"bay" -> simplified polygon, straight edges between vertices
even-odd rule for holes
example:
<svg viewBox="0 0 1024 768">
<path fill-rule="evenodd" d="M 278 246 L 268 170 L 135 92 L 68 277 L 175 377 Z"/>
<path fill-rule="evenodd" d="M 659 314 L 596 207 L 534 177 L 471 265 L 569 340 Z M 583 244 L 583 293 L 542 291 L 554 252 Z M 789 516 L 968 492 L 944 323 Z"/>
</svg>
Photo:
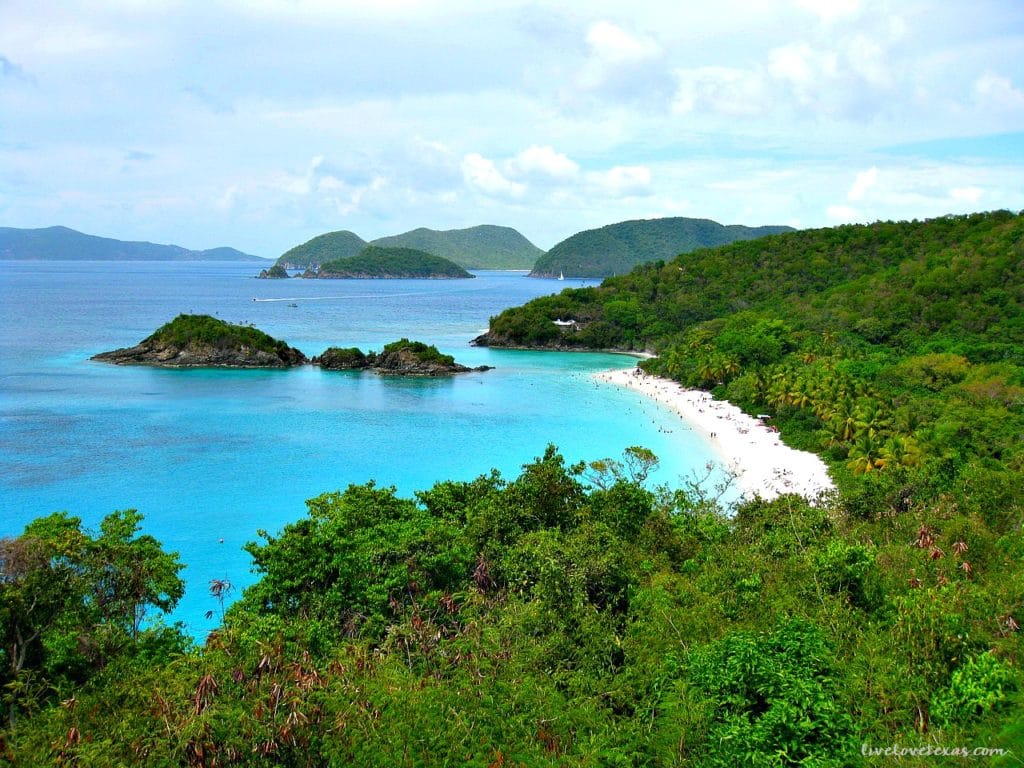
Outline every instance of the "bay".
<svg viewBox="0 0 1024 768">
<path fill-rule="evenodd" d="M 143 530 L 182 555 L 187 593 L 173 616 L 199 638 L 214 625 L 204 613 L 216 606 L 207 591 L 211 579 L 228 579 L 239 591 L 254 579 L 243 545 L 302 516 L 306 498 L 371 480 L 407 495 L 445 479 L 468 480 L 496 468 L 509 479 L 553 442 L 570 462 L 620 456 L 626 447 L 639 444 L 653 450 L 663 462 L 651 481 L 677 485 L 714 458 L 710 448 L 666 410 L 629 391 L 594 383 L 591 373 L 636 364 L 631 357 L 608 354 L 531 352 L 470 347 L 469 343 L 500 310 L 567 287 L 568 282 L 525 278 L 521 273 L 479 272 L 474 280 L 255 280 L 253 265 L 226 263 L 7 262 L 0 264 L 0 535 L 17 535 L 31 519 L 63 509 L 93 528 L 113 509 L 137 508 L 144 516 Z M 371 373 L 322 371 L 308 366 L 287 371 L 179 370 L 111 366 L 88 360 L 95 353 L 134 344 L 181 312 L 212 314 L 230 322 L 249 323 L 311 355 L 333 345 L 376 349 L 403 336 L 433 344 L 466 365 L 494 365 L 494 370 L 442 379 L 380 377 Z"/>
</svg>

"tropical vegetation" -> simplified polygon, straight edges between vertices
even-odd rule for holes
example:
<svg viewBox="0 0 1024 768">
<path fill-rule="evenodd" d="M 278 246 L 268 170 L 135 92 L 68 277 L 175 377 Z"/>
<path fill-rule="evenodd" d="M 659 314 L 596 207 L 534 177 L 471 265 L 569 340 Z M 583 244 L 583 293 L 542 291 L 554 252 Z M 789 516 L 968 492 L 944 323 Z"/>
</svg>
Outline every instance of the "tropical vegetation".
<svg viewBox="0 0 1024 768">
<path fill-rule="evenodd" d="M 0 544 L 0 622 L 6 715 L 0 752 L 11 764 L 200 766 L 479 765 L 703 766 L 1018 765 L 1024 752 L 1024 495 L 1024 217 L 999 213 L 791 233 L 646 265 L 593 289 L 567 291 L 493 318 L 490 342 L 546 347 L 648 349 L 659 354 L 644 366 L 772 417 L 787 442 L 819 452 L 830 462 L 838 491 L 813 501 L 793 495 L 725 504 L 729 489 L 695 475 L 678 488 L 650 484 L 657 457 L 643 447 L 569 466 L 552 445 L 510 479 L 495 472 L 467 481 L 445 481 L 407 497 L 370 483 L 315 497 L 295 521 L 248 544 L 258 580 L 235 600 L 228 582 L 210 584 L 210 609 L 221 627 L 198 643 L 154 618 L 180 597 L 176 557 L 140 533 L 135 513 L 115 513 L 93 534 L 65 514 L 42 519 Z"/>
</svg>

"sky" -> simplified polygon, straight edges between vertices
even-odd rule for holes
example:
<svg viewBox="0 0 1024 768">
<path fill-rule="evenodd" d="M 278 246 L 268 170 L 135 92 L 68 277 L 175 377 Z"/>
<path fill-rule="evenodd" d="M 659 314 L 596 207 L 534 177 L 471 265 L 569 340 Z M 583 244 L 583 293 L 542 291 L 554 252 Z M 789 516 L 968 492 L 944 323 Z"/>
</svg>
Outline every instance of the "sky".
<svg viewBox="0 0 1024 768">
<path fill-rule="evenodd" d="M 102 236 L 209 248 L 225 245 L 270 258 L 323 232 L 348 229 L 367 240 L 416 228 L 451 229 L 491 223 L 515 228 L 544 250 L 578 231 L 629 219 L 686 216 L 745 225 L 786 224 L 801 228 L 1024 207 L 1024 2 L 1017 0 L 667 0 L 663 2 L 472 0 L 0 0 L 0 226 L 35 228 L 59 224 Z"/>
</svg>

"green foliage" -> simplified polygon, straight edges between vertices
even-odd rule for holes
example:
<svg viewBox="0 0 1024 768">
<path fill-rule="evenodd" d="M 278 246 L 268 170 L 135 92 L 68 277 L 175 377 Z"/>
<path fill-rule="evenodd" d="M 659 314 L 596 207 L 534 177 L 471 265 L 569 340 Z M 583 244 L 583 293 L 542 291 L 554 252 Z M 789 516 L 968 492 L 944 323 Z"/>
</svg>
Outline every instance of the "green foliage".
<svg viewBox="0 0 1024 768">
<path fill-rule="evenodd" d="M 321 262 L 318 277 L 375 278 L 472 278 L 472 274 L 448 259 L 410 248 L 383 247 L 370 245 L 363 248 L 354 256 Z"/>
<path fill-rule="evenodd" d="M 267 278 L 280 279 L 289 278 L 290 276 L 286 268 L 281 263 L 276 263 L 267 270 L 265 270 Z M 263 277 L 265 275 L 262 274 L 259 276 Z"/>
<path fill-rule="evenodd" d="M 115 657 L 144 652 L 160 656 L 159 649 L 179 648 L 176 630 L 169 635 L 160 625 L 145 625 L 149 610 L 171 611 L 182 596 L 184 585 L 178 574 L 183 567 L 176 553 L 165 553 L 154 537 L 138 534 L 142 516 L 133 509 L 111 513 L 102 520 L 98 534 L 92 535 L 81 528 L 81 520 L 61 512 L 31 522 L 21 536 L 0 541 L 0 634 L 3 642 L 1 679 L 4 684 L 9 723 L 13 725 L 17 711 L 35 707 L 51 693 L 67 694 Z"/>
<path fill-rule="evenodd" d="M 709 488 L 697 477 L 674 489 L 643 487 L 658 458 L 643 448 L 569 467 L 552 446 L 510 480 L 494 472 L 472 481 L 445 481 L 408 499 L 370 484 L 312 499 L 307 516 L 249 546 L 258 576 L 204 647 L 186 654 L 177 634 L 140 621 L 138 609 L 173 605 L 174 564 L 135 534 L 136 517 L 116 517 L 95 538 L 64 514 L 43 518 L 1 547 L 0 607 L 6 699 L 13 713 L 0 746 L 19 764 L 158 765 L 859 765 L 861 745 L 949 742 L 1019 748 L 1023 720 L 1020 665 L 1024 554 L 1022 481 L 1024 416 L 1023 217 L 1000 213 L 793 233 L 646 265 L 593 289 L 571 289 L 492 319 L 493 338 L 523 345 L 653 347 L 662 353 L 643 367 L 719 393 L 770 419 L 789 443 L 823 453 L 840 490 L 814 504 L 793 495 L 721 506 L 725 487 Z M 402 339 L 394 352 L 435 355 L 437 350 Z M 129 564 L 97 571 L 99 561 Z"/>
<path fill-rule="evenodd" d="M 700 765 L 729 767 L 743 764 L 761 766 L 798 765 L 841 766 L 849 764 L 854 750 L 853 725 L 850 716 L 837 705 L 835 692 L 840 682 L 831 660 L 832 654 L 819 629 L 804 621 L 791 621 L 770 634 L 734 633 L 690 656 L 689 680 L 707 708 L 709 723 L 705 752 L 698 761 Z"/>
<path fill-rule="evenodd" d="M 285 353 L 290 349 L 288 345 L 253 327 L 233 324 L 208 315 L 196 315 L 182 314 L 158 329 L 142 342 L 153 342 L 183 348 L 194 344 L 214 346 L 221 349 L 244 348 L 259 350 L 274 354 Z"/>
<path fill-rule="evenodd" d="M 436 363 L 442 365 L 455 365 L 454 356 L 442 354 L 435 346 L 417 341 L 411 341 L 407 338 L 403 338 L 385 345 L 382 354 L 391 354 L 403 352 L 407 352 L 414 356 L 416 360 L 425 363 Z"/>
<path fill-rule="evenodd" d="M 1017 676 L 1012 668 L 989 651 L 970 658 L 953 672 L 949 688 L 938 692 L 933 698 L 931 710 L 933 721 L 941 727 L 953 724 L 960 724 L 1006 706 L 1010 696 L 1018 687 Z"/>
<path fill-rule="evenodd" d="M 473 553 L 460 541 L 453 526 L 409 501 L 397 498 L 393 489 L 378 489 L 372 484 L 350 487 L 342 493 L 327 494 L 308 501 L 309 517 L 286 526 L 280 538 L 261 532 L 265 542 L 246 545 L 261 578 L 231 611 L 304 617 L 321 626 L 325 632 L 380 638 L 386 626 L 410 604 L 435 603 L 443 593 L 456 589 L 470 573 Z"/>
<path fill-rule="evenodd" d="M 560 272 L 573 277 L 603 277 L 626 273 L 639 264 L 667 259 L 699 249 L 789 231 L 790 227 L 747 227 L 739 225 L 724 226 L 710 220 L 679 217 L 626 221 L 578 233 L 560 242 L 536 261 L 531 274 L 542 276 L 557 276 Z"/>
<path fill-rule="evenodd" d="M 620 458 L 571 466 L 551 446 L 510 481 L 493 472 L 470 481 L 445 481 L 408 499 L 370 483 L 314 498 L 306 516 L 248 546 L 258 575 L 203 648 L 188 651 L 174 631 L 145 622 L 133 642 L 133 599 L 146 579 L 113 579 L 78 564 L 126 560 L 137 517 L 119 512 L 92 537 L 67 515 L 44 518 L 4 545 L 6 567 L 0 611 L 43 629 L 22 672 L 4 689 L 19 718 L 2 735 L 17 764 L 293 766 L 426 764 L 703 765 L 857 765 L 862 744 L 918 743 L 938 727 L 958 743 L 1013 744 L 1013 722 L 1020 719 L 1019 622 L 1024 584 L 1024 538 L 971 504 L 972 494 L 938 496 L 918 469 L 881 474 L 877 493 L 859 503 L 884 513 L 850 515 L 842 503 L 813 505 L 795 496 L 745 502 L 727 515 L 695 478 L 689 489 L 646 489 L 639 482 L 657 457 L 636 446 Z M 167 569 L 135 566 L 127 572 L 163 573 L 141 599 L 168 606 Z M 161 553 L 145 543 L 133 555 L 160 562 Z M 45 543 L 43 554 L 19 554 L 28 541 Z M 104 653 L 83 659 L 82 648 L 101 647 Z M 990 482 L 978 473 L 971 487 Z"/>
</svg>

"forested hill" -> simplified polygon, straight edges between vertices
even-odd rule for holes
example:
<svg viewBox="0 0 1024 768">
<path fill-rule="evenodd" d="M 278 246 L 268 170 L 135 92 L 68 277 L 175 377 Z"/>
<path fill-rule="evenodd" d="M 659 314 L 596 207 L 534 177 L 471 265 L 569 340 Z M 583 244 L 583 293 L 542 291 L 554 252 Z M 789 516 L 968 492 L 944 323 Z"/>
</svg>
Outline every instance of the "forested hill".
<svg viewBox="0 0 1024 768">
<path fill-rule="evenodd" d="M 749 227 L 740 225 L 725 226 L 710 220 L 679 217 L 626 221 L 578 233 L 557 244 L 534 265 L 531 275 L 541 277 L 604 277 L 623 274 L 642 263 L 669 258 L 698 249 L 792 231 L 792 227 L 780 226 Z"/>
<path fill-rule="evenodd" d="M 982 458 L 1016 477 L 1024 461 L 1024 216 L 1004 211 L 915 222 L 879 223 L 798 232 L 702 251 L 639 267 L 596 288 L 569 289 L 556 296 L 541 298 L 492 318 L 489 332 L 477 343 L 521 347 L 650 349 L 660 354 L 644 367 L 690 386 L 706 388 L 757 413 L 774 413 L 791 439 L 854 472 L 872 472 L 893 463 L 918 465 L 935 458 L 963 462 Z"/>
<path fill-rule="evenodd" d="M 274 264 L 294 269 L 315 267 L 326 262 L 353 257 L 368 244 L 352 231 L 342 230 L 320 235 L 290 249 L 280 256 Z"/>
<path fill-rule="evenodd" d="M 801 231 L 681 255 L 674 259 L 642 265 L 627 275 L 606 279 L 599 288 L 567 289 L 555 296 L 543 297 L 493 317 L 485 343 L 502 346 L 645 349 L 664 350 L 688 338 L 700 322 L 764 315 L 782 319 L 803 334 L 829 332 L 861 344 L 884 344 L 907 351 L 923 344 L 951 345 L 972 355 L 999 356 L 1021 342 L 1022 217 L 1004 212 L 932 219 L 924 222 L 880 223 Z M 575 328 L 555 326 L 556 319 L 577 321 Z"/>
<path fill-rule="evenodd" d="M 381 246 L 413 248 L 449 259 L 467 269 L 490 269 L 523 270 L 531 269 L 544 252 L 515 229 L 501 226 L 483 225 L 469 228 L 441 231 L 419 228 L 402 234 L 375 239 L 370 244 Z"/>
<path fill-rule="evenodd" d="M 0 227 L 0 259 L 20 260 L 185 261 L 244 261 L 261 262 L 266 260 L 225 246 L 204 250 L 191 250 L 175 245 L 167 245 L 136 241 L 125 241 L 85 234 L 61 225 L 39 229 L 24 229 Z"/>
<path fill-rule="evenodd" d="M 322 263 L 318 271 L 308 270 L 302 277 L 329 278 L 426 278 L 432 279 L 473 278 L 472 274 L 450 260 L 418 250 L 409 248 L 396 248 L 368 245 L 353 256 Z"/>
</svg>

